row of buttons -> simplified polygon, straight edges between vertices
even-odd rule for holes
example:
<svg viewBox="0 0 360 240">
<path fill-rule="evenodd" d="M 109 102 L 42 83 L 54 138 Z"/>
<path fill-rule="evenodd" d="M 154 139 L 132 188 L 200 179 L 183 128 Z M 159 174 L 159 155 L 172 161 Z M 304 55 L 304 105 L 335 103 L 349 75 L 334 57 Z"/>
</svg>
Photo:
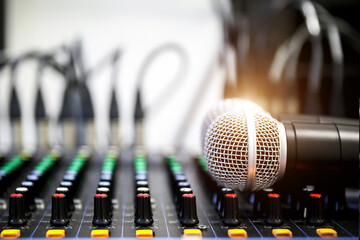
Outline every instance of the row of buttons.
<svg viewBox="0 0 360 240">
<path fill-rule="evenodd" d="M 21 237 L 21 233 L 19 229 L 6 229 L 1 232 L 1 238 L 8 239 Z M 319 236 L 324 238 L 329 237 L 338 237 L 337 233 L 334 229 L 328 228 L 320 228 L 315 231 Z M 46 238 L 65 238 L 65 229 L 49 229 L 46 234 Z M 286 238 L 293 237 L 292 232 L 288 229 L 273 229 L 272 232 L 275 238 Z M 228 229 L 228 236 L 231 238 L 245 238 L 248 236 L 246 231 L 243 229 Z M 90 236 L 93 238 L 108 238 L 110 234 L 108 229 L 96 229 L 92 231 Z M 136 230 L 135 236 L 138 238 L 152 238 L 154 234 L 151 229 L 143 229 L 141 230 Z M 200 229 L 184 229 L 183 236 L 186 237 L 195 237 L 202 238 L 202 233 Z"/>
</svg>

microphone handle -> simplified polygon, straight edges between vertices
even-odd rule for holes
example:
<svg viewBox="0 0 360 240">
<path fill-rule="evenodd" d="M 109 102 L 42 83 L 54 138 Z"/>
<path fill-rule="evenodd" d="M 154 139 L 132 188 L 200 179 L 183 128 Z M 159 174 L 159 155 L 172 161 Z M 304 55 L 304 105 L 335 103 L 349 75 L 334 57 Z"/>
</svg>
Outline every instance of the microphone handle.
<svg viewBox="0 0 360 240">
<path fill-rule="evenodd" d="M 294 120 L 296 121 L 286 121 L 283 123 L 285 128 L 287 140 L 287 168 L 294 168 L 298 170 L 304 170 L 311 169 L 315 170 L 320 169 L 326 169 L 333 170 L 340 169 L 349 171 L 349 174 L 357 174 L 359 167 L 359 125 L 357 121 L 353 122 L 357 124 L 350 124 L 350 121 L 347 122 L 339 123 L 329 121 L 325 123 L 320 121 L 316 122 L 309 122 Z"/>
<path fill-rule="evenodd" d="M 283 114 L 279 116 L 278 115 L 277 120 L 283 123 L 330 123 L 347 125 L 351 125 L 355 126 L 359 125 L 359 123 L 357 119 L 353 119 L 337 117 L 324 116 L 320 115 L 315 115 L 295 114 L 297 115 L 291 114 Z"/>
</svg>

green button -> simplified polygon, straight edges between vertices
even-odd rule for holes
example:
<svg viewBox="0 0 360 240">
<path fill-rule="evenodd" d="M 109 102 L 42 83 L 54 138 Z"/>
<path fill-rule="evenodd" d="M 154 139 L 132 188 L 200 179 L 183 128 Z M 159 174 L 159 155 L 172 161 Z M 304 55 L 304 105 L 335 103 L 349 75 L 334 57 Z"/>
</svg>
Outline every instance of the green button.
<svg viewBox="0 0 360 240">
<path fill-rule="evenodd" d="M 176 156 L 170 156 L 166 159 L 170 162 L 172 162 L 177 161 L 177 160 Z"/>
<path fill-rule="evenodd" d="M 105 161 L 116 161 L 116 157 L 107 156 L 105 159 Z"/>
<path fill-rule="evenodd" d="M 1 170 L 7 173 L 10 173 L 13 169 L 13 168 L 5 166 L 1 168 Z"/>
<path fill-rule="evenodd" d="M 146 166 L 136 166 L 135 169 L 135 171 L 146 171 L 147 170 Z"/>
<path fill-rule="evenodd" d="M 173 172 L 181 172 L 182 171 L 182 167 L 180 166 L 176 166 L 178 167 L 172 167 L 171 170 Z"/>
<path fill-rule="evenodd" d="M 35 167 L 34 170 L 44 172 L 46 171 L 46 168 L 42 167 Z"/>
</svg>

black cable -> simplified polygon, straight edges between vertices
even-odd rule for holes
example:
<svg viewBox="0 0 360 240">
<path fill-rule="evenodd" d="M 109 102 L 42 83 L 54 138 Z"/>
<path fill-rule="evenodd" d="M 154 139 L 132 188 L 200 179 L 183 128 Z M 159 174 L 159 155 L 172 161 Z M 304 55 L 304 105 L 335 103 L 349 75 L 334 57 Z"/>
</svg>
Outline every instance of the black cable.
<svg viewBox="0 0 360 240">
<path fill-rule="evenodd" d="M 156 48 L 145 58 L 140 67 L 139 73 L 137 78 L 136 87 L 136 99 L 134 117 L 135 121 L 139 120 L 144 118 L 145 114 L 149 111 L 150 106 L 154 106 L 158 107 L 163 105 L 165 103 L 164 99 L 168 99 L 169 95 L 173 95 L 174 90 L 175 92 L 175 87 L 178 87 L 178 81 L 180 81 L 186 73 L 188 65 L 188 58 L 186 52 L 183 47 L 178 44 L 174 43 L 168 43 L 160 46 Z M 162 54 L 167 52 L 171 51 L 176 53 L 182 61 L 181 60 L 182 65 L 180 66 L 178 71 L 175 75 L 175 80 L 171 81 L 171 83 L 155 101 L 147 106 L 144 106 L 142 99 L 141 89 L 143 86 L 143 82 L 146 75 L 147 71 L 156 57 L 158 57 Z"/>
<path fill-rule="evenodd" d="M 156 107 L 159 112 L 159 107 L 163 106 L 167 101 L 163 100 L 171 98 L 169 94 L 173 95 L 178 86 L 179 81 L 182 79 L 186 72 L 188 63 L 188 58 L 186 52 L 183 47 L 178 44 L 174 43 L 168 43 L 160 46 L 152 50 L 147 56 L 142 63 L 136 80 L 135 105 L 134 113 L 135 131 L 135 145 L 143 145 L 143 123 L 145 116 L 148 112 L 154 112 L 154 108 L 150 109 L 152 105 L 152 107 Z M 144 106 L 142 98 L 141 90 L 147 71 L 155 59 L 162 54 L 169 51 L 172 51 L 176 53 L 182 61 L 178 71 L 174 79 L 163 92 L 153 103 L 146 106 Z"/>
<path fill-rule="evenodd" d="M 118 64 L 120 59 L 121 53 L 119 49 L 114 49 L 110 54 L 105 56 L 97 65 L 91 68 L 87 71 L 85 73 L 86 79 L 88 79 L 98 71 L 110 64 L 111 68 L 112 68 L 111 85 L 111 96 L 110 105 L 106 107 L 109 111 L 109 126 L 111 126 L 111 120 L 114 119 L 118 119 L 119 117 L 119 113 L 115 90 L 116 88 L 116 82 L 118 78 Z M 109 134 L 107 137 L 109 141 L 107 143 L 111 143 L 112 138 L 113 139 L 111 135 L 112 133 L 111 129 L 108 130 Z"/>
</svg>

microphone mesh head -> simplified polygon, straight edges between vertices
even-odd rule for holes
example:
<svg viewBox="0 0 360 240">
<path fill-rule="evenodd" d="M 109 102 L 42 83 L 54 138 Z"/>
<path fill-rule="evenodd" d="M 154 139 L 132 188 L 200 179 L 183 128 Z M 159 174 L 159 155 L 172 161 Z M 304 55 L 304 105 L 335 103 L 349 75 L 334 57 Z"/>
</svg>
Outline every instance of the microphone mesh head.
<svg viewBox="0 0 360 240">
<path fill-rule="evenodd" d="M 268 116 L 256 113 L 254 117 L 255 124 L 256 138 L 256 166 L 255 181 L 253 190 L 259 190 L 270 186 L 274 184 L 277 179 L 279 173 L 280 167 L 280 135 L 279 131 L 278 122 L 274 119 Z"/>
<path fill-rule="evenodd" d="M 209 172 L 216 181 L 228 187 L 244 190 L 256 191 L 273 185 L 282 173 L 281 172 L 282 163 L 284 155 L 281 151 L 281 127 L 283 126 L 269 115 L 260 111 L 256 112 L 252 111 L 241 110 L 228 112 L 221 115 L 214 120 L 206 133 L 204 151 Z"/>
<path fill-rule="evenodd" d="M 233 111 L 241 110 L 254 111 L 260 111 L 265 112 L 260 106 L 250 101 L 236 98 L 233 98 L 229 99 L 225 99 L 221 101 L 215 106 L 208 111 L 203 121 L 201 131 L 201 139 L 202 149 L 204 149 L 204 146 L 203 146 L 205 139 L 206 134 L 209 127 L 214 120 L 219 116 L 226 112 Z"/>
<path fill-rule="evenodd" d="M 242 190 L 246 188 L 247 177 L 248 153 L 248 146 L 247 125 L 245 115 L 243 111 L 238 111 L 234 112 L 230 112 L 219 116 L 210 126 L 206 135 L 205 140 L 204 151 L 207 162 L 208 169 L 212 177 L 218 182 L 228 187 Z"/>
</svg>

